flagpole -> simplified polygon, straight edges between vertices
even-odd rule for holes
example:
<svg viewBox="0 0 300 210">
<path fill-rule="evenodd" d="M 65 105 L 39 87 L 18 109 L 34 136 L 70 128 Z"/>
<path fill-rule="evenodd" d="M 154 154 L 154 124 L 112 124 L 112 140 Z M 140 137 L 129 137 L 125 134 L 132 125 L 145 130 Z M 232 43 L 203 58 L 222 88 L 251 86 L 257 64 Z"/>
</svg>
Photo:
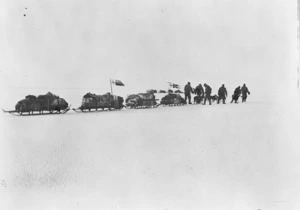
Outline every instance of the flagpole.
<svg viewBox="0 0 300 210">
<path fill-rule="evenodd" d="M 111 95 L 113 95 L 112 84 L 112 80 L 110 78 L 110 83 L 111 91 Z"/>
</svg>

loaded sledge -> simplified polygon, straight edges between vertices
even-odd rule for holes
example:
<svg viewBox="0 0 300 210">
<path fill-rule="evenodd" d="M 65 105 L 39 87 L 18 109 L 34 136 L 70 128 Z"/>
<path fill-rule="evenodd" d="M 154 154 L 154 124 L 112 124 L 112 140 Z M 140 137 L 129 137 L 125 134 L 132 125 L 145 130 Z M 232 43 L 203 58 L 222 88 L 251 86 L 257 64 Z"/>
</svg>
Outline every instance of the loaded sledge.
<svg viewBox="0 0 300 210">
<path fill-rule="evenodd" d="M 81 106 L 76 109 L 72 109 L 76 112 L 96 112 L 108 110 L 110 111 L 113 110 L 119 110 L 123 108 L 124 106 L 123 104 L 124 100 L 121 96 L 112 95 L 109 93 L 102 95 L 97 95 L 92 93 L 88 93 L 83 96 Z"/>
<path fill-rule="evenodd" d="M 160 105 L 165 106 L 177 106 L 186 105 L 186 103 L 183 97 L 179 94 L 174 93 L 170 93 L 168 94 L 161 99 Z"/>
<path fill-rule="evenodd" d="M 46 93 L 48 94 L 36 96 L 32 95 L 28 95 L 22 100 L 17 103 L 15 107 L 15 110 L 7 111 L 2 109 L 5 113 L 9 113 L 11 114 L 24 116 L 37 115 L 41 115 L 60 114 L 64 114 L 70 110 L 70 107 L 66 101 L 62 98 L 53 94 L 50 92 Z"/>
<path fill-rule="evenodd" d="M 125 107 L 129 109 L 139 109 L 152 108 L 156 108 L 158 105 L 156 101 L 155 96 L 153 93 L 140 93 L 138 94 L 132 94 L 127 97 L 125 103 L 126 101 L 126 103 Z"/>
</svg>

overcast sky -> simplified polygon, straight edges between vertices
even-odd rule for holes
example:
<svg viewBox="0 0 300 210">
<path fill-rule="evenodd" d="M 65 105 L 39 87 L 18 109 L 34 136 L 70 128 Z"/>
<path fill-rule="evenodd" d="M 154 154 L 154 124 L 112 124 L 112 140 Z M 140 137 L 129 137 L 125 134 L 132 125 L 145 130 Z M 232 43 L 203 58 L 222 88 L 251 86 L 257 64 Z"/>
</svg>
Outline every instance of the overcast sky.
<svg viewBox="0 0 300 210">
<path fill-rule="evenodd" d="M 188 80 L 194 85 L 205 82 L 211 85 L 214 93 L 223 82 L 231 89 L 246 82 L 250 89 L 266 93 L 271 90 L 286 88 L 285 85 L 295 81 L 296 63 L 296 1 L 276 0 L 155 0 L 148 1 L 134 0 L 103 0 L 99 1 L 69 0 L 44 0 L 12 1 L 2 1 L 1 17 L 4 23 L 0 35 L 0 46 L 2 85 L 5 90 L 17 92 L 31 87 L 42 93 L 49 91 L 60 93 L 67 89 L 84 88 L 83 93 L 96 88 L 100 94 L 109 91 L 109 78 L 118 79 L 124 82 L 126 86 L 115 88 L 116 93 L 141 92 L 149 88 L 166 89 L 168 80 L 184 86 Z"/>
</svg>

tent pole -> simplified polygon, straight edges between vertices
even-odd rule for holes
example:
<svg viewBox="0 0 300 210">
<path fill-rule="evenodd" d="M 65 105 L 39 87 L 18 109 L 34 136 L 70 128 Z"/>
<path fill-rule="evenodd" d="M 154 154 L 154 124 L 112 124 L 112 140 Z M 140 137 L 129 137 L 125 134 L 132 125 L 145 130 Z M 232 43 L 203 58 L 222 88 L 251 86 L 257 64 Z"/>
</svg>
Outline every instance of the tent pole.
<svg viewBox="0 0 300 210">
<path fill-rule="evenodd" d="M 112 80 L 110 78 L 110 83 L 111 91 L 111 95 L 113 95 L 112 84 Z"/>
</svg>

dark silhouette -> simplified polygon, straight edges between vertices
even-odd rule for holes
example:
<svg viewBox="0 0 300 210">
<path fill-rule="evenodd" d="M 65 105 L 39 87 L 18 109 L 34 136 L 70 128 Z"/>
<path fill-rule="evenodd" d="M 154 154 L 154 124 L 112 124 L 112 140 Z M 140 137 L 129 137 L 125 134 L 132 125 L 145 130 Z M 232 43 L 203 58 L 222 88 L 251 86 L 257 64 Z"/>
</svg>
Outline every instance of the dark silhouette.
<svg viewBox="0 0 300 210">
<path fill-rule="evenodd" d="M 246 84 L 243 84 L 242 89 L 241 87 L 242 98 L 242 102 L 246 102 L 247 96 L 248 93 L 250 96 L 250 93 L 247 87 L 246 88 Z"/>
<path fill-rule="evenodd" d="M 227 95 L 227 91 L 223 83 L 222 86 L 219 88 L 218 93 L 218 97 L 219 95 L 218 99 L 218 103 L 217 101 L 218 105 L 221 99 L 223 100 L 223 104 L 225 104 L 225 102 Z"/>
<path fill-rule="evenodd" d="M 198 96 L 202 96 L 204 94 L 204 90 L 201 84 L 199 84 L 195 89 L 195 94 Z"/>
<path fill-rule="evenodd" d="M 184 89 L 185 95 L 185 102 L 187 102 L 187 97 L 189 101 L 189 104 L 193 104 L 191 102 L 191 93 L 193 93 L 193 90 L 190 84 L 190 82 L 188 82 Z"/>
<path fill-rule="evenodd" d="M 210 98 L 213 104 L 214 101 L 217 101 L 219 97 L 217 96 L 219 95 L 214 95 L 210 97 Z"/>
<path fill-rule="evenodd" d="M 194 98 L 194 103 L 196 104 L 200 104 L 203 100 L 204 96 L 203 95 L 201 96 L 196 95 Z"/>
<path fill-rule="evenodd" d="M 195 88 L 195 92 L 196 96 L 194 98 L 194 103 L 200 104 L 202 101 L 204 97 L 204 90 L 202 85 L 200 84 Z"/>
<path fill-rule="evenodd" d="M 238 100 L 241 94 L 241 89 L 239 85 L 235 90 L 233 96 L 232 94 L 232 99 L 231 104 L 234 100 L 236 104 L 237 102 L 238 104 Z"/>
<path fill-rule="evenodd" d="M 212 90 L 210 86 L 205 83 L 204 85 L 205 89 L 204 106 L 206 104 L 206 100 L 208 100 L 210 105 L 211 105 L 211 94 Z"/>
</svg>

